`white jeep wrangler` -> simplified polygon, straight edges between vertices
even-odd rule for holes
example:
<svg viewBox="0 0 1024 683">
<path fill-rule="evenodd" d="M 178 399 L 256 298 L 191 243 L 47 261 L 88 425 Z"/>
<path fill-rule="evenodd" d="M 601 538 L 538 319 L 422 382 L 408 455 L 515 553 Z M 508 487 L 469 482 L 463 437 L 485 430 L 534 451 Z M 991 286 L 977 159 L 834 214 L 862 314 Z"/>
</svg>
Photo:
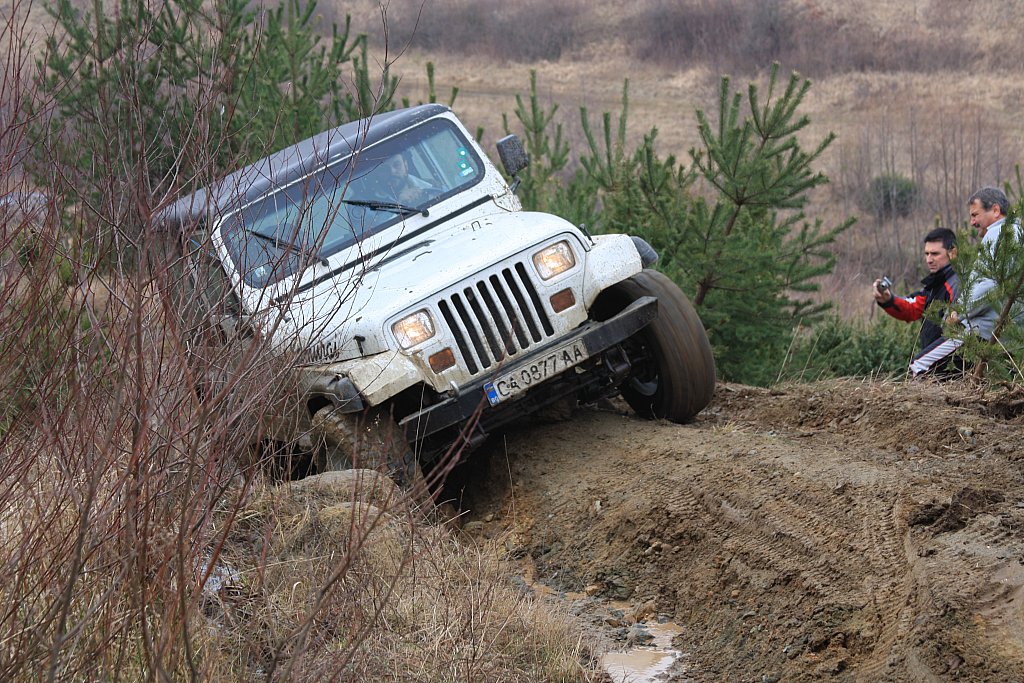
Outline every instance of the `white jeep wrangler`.
<svg viewBox="0 0 1024 683">
<path fill-rule="evenodd" d="M 277 429 L 278 438 L 312 449 L 318 470 L 368 464 L 406 481 L 445 453 L 475 446 L 497 427 L 567 399 L 587 403 L 620 393 L 639 415 L 685 422 L 709 404 L 714 388 L 715 366 L 704 328 L 684 294 L 668 278 L 648 268 L 657 256 L 643 240 L 625 235 L 592 235 L 554 215 L 525 211 L 507 182 L 448 108 L 432 104 L 377 115 L 332 129 L 267 157 L 172 205 L 159 219 L 186 247 L 195 292 L 189 299 L 217 320 L 225 340 L 263 334 L 272 348 L 295 354 L 299 403 Z M 528 161 L 518 140 L 511 135 L 497 144 L 506 172 L 514 179 Z"/>
</svg>

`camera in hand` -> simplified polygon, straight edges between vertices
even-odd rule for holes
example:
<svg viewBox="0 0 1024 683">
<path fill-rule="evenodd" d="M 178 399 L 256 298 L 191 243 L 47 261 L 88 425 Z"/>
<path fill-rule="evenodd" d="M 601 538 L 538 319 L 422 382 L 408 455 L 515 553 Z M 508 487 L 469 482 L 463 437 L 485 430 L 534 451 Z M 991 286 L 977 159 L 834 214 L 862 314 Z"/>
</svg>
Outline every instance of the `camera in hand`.
<svg viewBox="0 0 1024 683">
<path fill-rule="evenodd" d="M 890 289 L 893 283 L 888 277 L 884 276 L 879 280 L 877 285 L 877 289 L 880 293 L 884 293 L 885 291 Z"/>
</svg>

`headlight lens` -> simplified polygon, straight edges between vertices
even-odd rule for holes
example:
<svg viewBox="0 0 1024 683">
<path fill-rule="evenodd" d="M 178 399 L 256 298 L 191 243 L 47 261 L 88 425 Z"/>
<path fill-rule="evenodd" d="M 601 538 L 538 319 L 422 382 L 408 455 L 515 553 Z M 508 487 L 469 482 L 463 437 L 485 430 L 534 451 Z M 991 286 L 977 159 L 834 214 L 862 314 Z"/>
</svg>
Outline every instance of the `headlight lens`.
<svg viewBox="0 0 1024 683">
<path fill-rule="evenodd" d="M 572 268 L 575 264 L 575 259 L 572 250 L 567 241 L 561 241 L 534 254 L 533 260 L 538 272 L 543 280 L 548 280 L 555 276 Z"/>
<path fill-rule="evenodd" d="M 401 319 L 392 325 L 392 329 L 402 349 L 408 349 L 429 339 L 435 335 L 435 328 L 429 312 L 425 310 L 420 310 Z"/>
</svg>

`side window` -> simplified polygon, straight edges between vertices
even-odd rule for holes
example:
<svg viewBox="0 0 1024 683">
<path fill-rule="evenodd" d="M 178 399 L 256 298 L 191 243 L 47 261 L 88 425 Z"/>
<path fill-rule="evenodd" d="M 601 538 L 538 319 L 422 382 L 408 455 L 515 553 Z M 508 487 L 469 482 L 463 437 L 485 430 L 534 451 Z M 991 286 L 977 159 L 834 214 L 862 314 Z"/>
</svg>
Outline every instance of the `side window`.
<svg viewBox="0 0 1024 683">
<path fill-rule="evenodd" d="M 215 315 L 225 315 L 237 318 L 241 313 L 240 303 L 219 260 L 213 256 L 213 246 L 207 241 L 195 256 L 196 267 L 194 271 L 196 279 L 197 290 L 202 292 L 211 313 Z"/>
<path fill-rule="evenodd" d="M 447 131 L 443 131 L 432 137 L 431 144 L 437 164 L 444 177 L 444 183 L 446 187 L 451 188 L 467 184 L 480 173 L 475 156 L 471 153 L 462 140 Z"/>
<path fill-rule="evenodd" d="M 221 342 L 225 341 L 224 332 L 234 328 L 234 322 L 241 315 L 241 306 L 222 266 L 214 254 L 214 248 L 206 234 L 197 232 L 186 239 L 183 245 L 184 256 L 180 290 L 184 296 L 181 303 L 183 316 L 192 334 Z"/>
</svg>

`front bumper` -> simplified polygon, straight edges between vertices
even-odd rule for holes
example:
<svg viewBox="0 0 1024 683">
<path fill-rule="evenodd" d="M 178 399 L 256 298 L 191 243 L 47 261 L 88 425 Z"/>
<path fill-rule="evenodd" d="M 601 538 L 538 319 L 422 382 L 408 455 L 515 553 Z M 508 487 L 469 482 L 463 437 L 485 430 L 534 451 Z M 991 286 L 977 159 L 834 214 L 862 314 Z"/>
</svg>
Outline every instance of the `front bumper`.
<svg viewBox="0 0 1024 683">
<path fill-rule="evenodd" d="M 657 317 L 657 298 L 648 296 L 638 299 L 614 317 L 602 322 L 589 321 L 570 334 L 551 341 L 542 348 L 518 359 L 516 363 L 500 369 L 504 373 L 542 358 L 553 348 L 577 341 L 582 341 L 586 348 L 590 359 L 595 359 L 603 352 L 627 339 L 646 326 Z M 522 397 L 491 407 L 486 397 L 484 385 L 492 381 L 495 376 L 487 376 L 461 388 L 458 395 L 406 416 L 399 422 L 402 427 L 408 426 L 407 434 L 415 434 L 421 439 L 453 426 L 461 424 L 483 411 L 506 410 L 514 406 Z M 533 391 L 542 390 L 545 384 L 539 384 Z M 572 367 L 564 372 L 573 372 Z M 557 374 L 551 381 L 558 380 Z"/>
</svg>

